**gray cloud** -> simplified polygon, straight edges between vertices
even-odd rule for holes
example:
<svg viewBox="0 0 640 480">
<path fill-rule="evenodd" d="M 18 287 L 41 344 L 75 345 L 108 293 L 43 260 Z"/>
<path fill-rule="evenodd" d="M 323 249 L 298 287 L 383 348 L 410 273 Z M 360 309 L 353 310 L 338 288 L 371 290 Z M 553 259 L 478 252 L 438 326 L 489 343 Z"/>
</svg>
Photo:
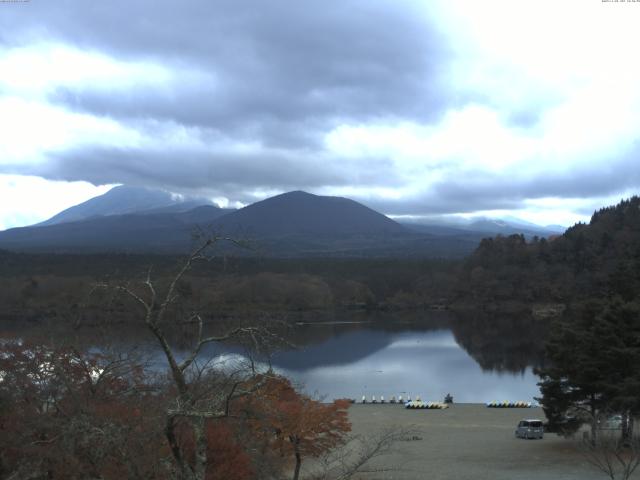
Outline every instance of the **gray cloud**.
<svg viewBox="0 0 640 480">
<path fill-rule="evenodd" d="M 566 198 L 601 198 L 614 195 L 619 192 L 640 187 L 639 147 L 622 157 L 612 160 L 604 170 L 601 163 L 594 163 L 591 167 L 560 173 L 550 172 L 543 175 L 521 177 L 505 174 L 491 174 L 481 171 L 467 171 L 461 170 L 449 173 L 447 177 L 433 185 L 427 191 L 415 196 L 398 200 L 381 199 L 365 200 L 369 207 L 394 215 L 415 215 L 469 213 L 485 210 L 506 210 L 526 208 L 525 200 L 549 197 Z M 590 214 L 594 210 L 590 207 L 577 213 Z"/>
<path fill-rule="evenodd" d="M 225 196 L 234 201 L 256 201 L 249 193 L 256 190 L 276 190 L 285 191 L 299 189 L 315 190 L 328 185 L 342 186 L 360 183 L 371 185 L 382 184 L 400 185 L 400 181 L 388 160 L 371 158 L 368 169 L 360 170 L 336 159 L 310 153 L 303 157 L 296 157 L 287 152 L 268 152 L 240 153 L 228 151 L 158 150 L 89 147 L 53 153 L 47 164 L 34 166 L 13 165 L 6 167 L 10 172 L 27 175 L 42 175 L 50 179 L 71 181 L 84 180 L 95 184 L 116 183 L 162 187 L 172 186 L 172 190 L 181 193 L 205 193 L 212 196 Z"/>
<path fill-rule="evenodd" d="M 100 51 L 121 60 L 158 62 L 176 73 L 178 80 L 167 89 L 139 85 L 125 90 L 93 85 L 59 88 L 50 94 L 49 101 L 75 111 L 116 119 L 121 124 L 138 129 L 150 120 L 194 128 L 195 133 L 208 138 L 216 151 L 216 139 L 262 144 L 266 151 L 245 157 L 222 151 L 209 155 L 187 151 L 168 154 L 160 149 L 129 151 L 91 148 L 50 154 L 50 161 L 27 171 L 54 179 L 80 179 L 98 183 L 164 183 L 164 187 L 180 190 L 198 187 L 238 194 L 238 188 L 310 188 L 368 181 L 372 185 L 393 185 L 397 176 L 390 170 L 390 160 L 381 158 L 355 164 L 326 156 L 321 143 L 325 135 L 338 124 L 410 118 L 421 122 L 435 120 L 455 98 L 442 89 L 441 66 L 448 54 L 442 38 L 423 13 L 407 4 L 361 0 L 239 2 L 232 0 L 196 0 L 180 3 L 164 0 L 90 2 L 63 0 L 54 3 L 35 0 L 0 19 L 3 42 L 16 45 L 24 38 L 61 42 L 91 51 Z M 274 159 L 273 149 L 286 152 Z"/>
<path fill-rule="evenodd" d="M 177 72 L 198 71 L 202 76 L 196 79 L 187 77 L 172 90 L 135 89 L 126 94 L 86 87 L 74 90 L 58 90 L 51 99 L 76 109 L 119 118 L 140 117 L 173 120 L 181 124 L 205 127 L 259 139 L 268 145 L 305 144 L 340 120 L 364 121 L 374 118 L 413 118 L 427 120 L 435 118 L 451 100 L 440 87 L 439 67 L 447 55 L 442 39 L 424 17 L 406 4 L 360 0 L 334 0 L 327 2 L 272 1 L 247 3 L 230 0 L 198 0 L 177 4 L 173 1 L 143 0 L 135 2 L 116 0 L 101 4 L 66 0 L 54 3 L 34 1 L 33 6 L 17 11 L 13 22 L 2 25 L 18 37 L 25 31 L 44 26 L 48 36 L 85 48 L 102 50 L 120 59 L 150 59 L 163 63 Z"/>
<path fill-rule="evenodd" d="M 247 202 L 253 190 L 319 189 L 344 186 L 385 187 L 403 186 L 391 159 L 383 156 L 350 160 L 333 157 L 323 149 L 322 138 L 336 125 L 404 121 L 433 124 L 448 110 L 472 101 L 500 110 L 488 94 L 451 91 L 445 80 L 451 52 L 440 32 L 423 11 L 407 2 L 358 0 L 239 2 L 235 0 L 194 0 L 178 3 L 174 0 L 102 1 L 64 0 L 32 0 L 28 3 L 3 6 L 0 18 L 0 42 L 9 48 L 40 40 L 69 44 L 85 50 L 102 52 L 120 60 L 157 62 L 176 73 L 176 82 L 158 89 L 146 84 L 124 89 L 93 85 L 59 88 L 51 93 L 48 100 L 67 109 L 115 119 L 124 126 L 153 135 L 153 122 L 186 127 L 211 149 L 165 149 L 160 135 L 157 147 L 125 149 L 117 145 L 107 148 L 90 145 L 48 153 L 48 161 L 39 164 L 4 166 L 3 171 L 66 180 L 86 180 L 96 184 L 117 183 L 158 186 L 179 192 L 205 192 Z M 530 178 L 463 170 L 452 163 L 442 167 L 445 177 L 422 194 L 398 200 L 368 199 L 367 204 L 388 214 L 434 214 L 523 207 L 525 200 L 549 196 L 578 197 L 601 196 L 640 186 L 640 174 L 632 155 L 621 158 L 605 172 L 600 166 Z M 524 104 L 500 111 L 508 124 L 524 129 L 535 127 L 548 105 L 559 100 L 534 91 Z M 239 154 L 225 145 L 247 142 L 261 147 Z"/>
</svg>

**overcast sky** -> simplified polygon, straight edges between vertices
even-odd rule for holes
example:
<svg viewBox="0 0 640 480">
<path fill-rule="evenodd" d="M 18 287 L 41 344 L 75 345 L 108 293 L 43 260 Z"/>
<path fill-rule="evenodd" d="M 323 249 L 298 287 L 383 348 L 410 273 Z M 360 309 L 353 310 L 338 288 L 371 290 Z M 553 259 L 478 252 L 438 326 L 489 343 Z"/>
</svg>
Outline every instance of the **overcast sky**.
<svg viewBox="0 0 640 480">
<path fill-rule="evenodd" d="M 604 2 L 600 0 L 407 1 L 397 0 L 172 0 L 34 0 L 0 3 L 0 229 L 34 223 L 120 184 L 156 187 L 179 193 L 204 195 L 237 206 L 290 190 L 347 196 L 390 215 L 512 215 L 543 224 L 566 224 L 587 219 L 593 210 L 637 193 L 640 186 L 640 2 Z"/>
</svg>

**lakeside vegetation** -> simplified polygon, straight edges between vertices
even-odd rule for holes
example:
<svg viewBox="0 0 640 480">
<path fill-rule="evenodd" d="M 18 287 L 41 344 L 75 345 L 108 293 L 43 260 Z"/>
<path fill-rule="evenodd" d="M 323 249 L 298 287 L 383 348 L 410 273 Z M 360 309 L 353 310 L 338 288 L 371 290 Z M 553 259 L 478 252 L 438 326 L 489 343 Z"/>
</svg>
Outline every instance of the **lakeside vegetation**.
<svg viewBox="0 0 640 480">
<path fill-rule="evenodd" d="M 640 199 L 634 197 L 613 207 L 604 208 L 595 213 L 589 224 L 576 224 L 559 237 L 526 239 L 523 235 L 499 236 L 482 240 L 475 252 L 464 260 L 408 258 L 291 258 L 218 256 L 195 268 L 182 284 L 184 294 L 190 296 L 205 311 L 293 311 L 359 308 L 378 309 L 424 308 L 432 306 L 467 307 L 509 311 L 535 310 L 538 305 L 557 306 L 546 313 L 557 315 L 568 305 L 588 298 L 618 295 L 625 300 L 631 300 L 640 289 Z M 180 256 L 111 254 L 76 255 L 62 254 L 21 254 L 0 251 L 0 282 L 5 314 L 44 311 L 63 305 L 84 304 L 92 285 L 107 278 L 118 280 L 138 278 L 152 265 L 156 277 L 167 279 L 180 260 Z"/>
<path fill-rule="evenodd" d="M 283 312 L 369 311 L 454 308 L 463 311 L 453 323 L 456 339 L 484 367 L 511 371 L 525 368 L 536 357 L 542 392 L 541 402 L 552 429 L 569 435 L 585 424 L 591 426 L 590 446 L 599 447 L 598 424 L 613 414 L 622 415 L 622 443 L 615 443 L 613 452 L 629 458 L 637 443 L 633 422 L 640 414 L 640 259 L 640 200 L 637 196 L 595 213 L 590 224 L 578 224 L 557 238 L 526 240 L 521 234 L 483 240 L 475 252 L 464 261 L 391 259 L 297 259 L 205 257 L 176 276 L 179 257 L 144 255 L 34 255 L 0 252 L 0 295 L 5 319 L 57 322 L 68 327 L 109 324 L 116 332 L 119 325 L 140 323 L 140 305 L 147 312 L 143 323 L 158 340 L 172 366 L 169 335 L 182 335 L 182 341 L 199 351 L 203 330 L 194 330 L 194 319 L 217 326 L 219 331 L 242 333 L 245 343 L 257 349 L 273 348 L 271 335 L 246 324 L 261 315 L 260 330 Z M 270 372 L 257 372 L 251 364 L 238 371 L 238 380 L 219 370 L 189 362 L 179 377 L 173 365 L 173 380 L 140 375 L 145 365 L 124 359 L 86 355 L 73 345 L 53 346 L 15 343 L 3 345 L 0 390 L 0 426 L 5 438 L 25 438 L 16 452 L 5 445 L 0 465 L 8 475 L 24 467 L 39 470 L 41 477 L 64 478 L 73 466 L 73 475 L 112 479 L 126 474 L 131 478 L 218 478 L 227 466 L 219 459 L 245 455 L 245 478 L 255 478 L 256 472 L 271 469 L 274 479 L 299 466 L 295 445 L 296 432 L 287 434 L 275 423 L 292 421 L 281 416 L 281 408 L 262 399 L 265 378 L 271 379 Z M 95 429 L 110 429 L 139 443 L 126 448 L 139 453 L 134 460 L 117 451 L 123 441 L 116 441 L 108 452 L 93 449 Z M 289 389 L 292 406 L 287 415 L 316 407 L 311 400 Z M 340 413 L 336 440 L 317 456 L 344 444 L 348 427 Z M 533 311 L 540 314 L 517 324 L 497 311 Z M 161 425 L 168 411 L 185 420 L 168 430 Z M 269 406 L 267 412 L 243 407 L 247 397 Z M 94 373 L 109 372 L 99 389 Z M 138 405 L 150 406 L 143 416 L 133 417 Z M 43 464 L 24 463 L 36 451 Z M 72 431 L 62 428 L 70 418 L 78 421 Z M 156 438 L 157 444 L 142 445 L 145 435 Z M 232 428 L 224 419 L 232 418 L 243 419 Z M 242 446 L 260 451 L 264 454 L 250 456 Z M 162 311 L 168 320 L 147 320 Z M 332 412 L 344 412 L 347 404 L 336 404 Z M 17 411 L 30 422 L 11 420 Z M 151 455 L 160 455 L 141 465 L 136 462 Z M 107 464 L 116 463 L 120 467 L 107 474 Z M 334 425 L 328 410 L 321 420 Z M 289 460 L 278 456 L 287 445 Z M 133 423 L 139 431 L 130 433 L 125 426 Z M 165 301 L 156 299 L 156 292 L 165 292 Z M 278 379 L 278 388 L 287 388 L 286 380 Z M 41 452 L 54 446 L 52 458 Z M 227 335 L 214 331 L 214 342 Z M 252 424 L 256 416 L 267 424 Z M 162 466 L 150 472 L 144 465 Z M 308 421 L 303 414 L 296 428 Z M 538 344 L 527 350 L 533 337 Z"/>
<path fill-rule="evenodd" d="M 180 283 L 180 292 L 184 299 L 204 313 L 314 311 L 322 310 L 385 309 L 422 308 L 446 303 L 455 281 L 458 262 L 446 260 L 364 259 L 273 259 L 218 257 L 198 266 Z M 94 305 L 91 315 L 100 316 L 98 297 L 90 295 L 94 284 L 106 281 L 122 281 L 143 277 L 151 265 L 155 276 L 160 282 L 167 281 L 182 257 L 137 255 L 37 255 L 4 252 L 0 257 L 0 300 L 4 306 L 2 314 L 6 317 L 36 318 L 54 312 L 60 315 L 60 309 L 71 310 Z"/>
<path fill-rule="evenodd" d="M 626 300 L 634 299 L 640 290 L 640 198 L 633 197 L 618 204 L 595 212 L 589 224 L 579 223 L 568 229 L 563 235 L 549 238 L 534 238 L 528 242 L 520 235 L 484 239 L 476 250 L 464 263 L 464 267 L 461 271 L 459 290 L 468 292 L 468 296 L 477 302 L 486 303 L 512 301 L 530 304 L 538 302 L 573 303 L 594 297 L 609 297 L 617 295 Z"/>
</svg>

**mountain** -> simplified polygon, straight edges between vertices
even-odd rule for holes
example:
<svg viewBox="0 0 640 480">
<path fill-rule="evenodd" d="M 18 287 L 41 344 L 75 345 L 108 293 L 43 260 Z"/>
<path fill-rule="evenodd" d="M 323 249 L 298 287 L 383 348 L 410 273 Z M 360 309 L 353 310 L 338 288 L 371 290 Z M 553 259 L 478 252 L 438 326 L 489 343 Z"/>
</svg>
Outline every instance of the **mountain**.
<svg viewBox="0 0 640 480">
<path fill-rule="evenodd" d="M 419 221 L 403 221 L 403 225 L 415 231 L 437 235 L 468 235 L 480 239 L 488 236 L 522 234 L 529 239 L 535 236 L 546 237 L 553 235 L 561 234 L 566 230 L 564 227 L 556 225 L 542 226 L 513 217 L 498 218 L 478 217 L 467 219 Z"/>
<path fill-rule="evenodd" d="M 300 191 L 295 191 L 275 196 L 240 209 L 217 220 L 213 225 L 226 232 L 234 233 L 239 232 L 249 235 L 276 237 L 295 235 L 318 235 L 326 237 L 352 235 L 379 235 L 408 234 L 408 230 L 393 220 L 355 201 L 341 197 L 319 196 Z"/>
<path fill-rule="evenodd" d="M 211 205 L 211 201 L 203 198 L 187 197 L 179 197 L 163 190 L 157 190 L 140 187 L 135 187 L 122 185 L 113 188 L 106 193 L 75 206 L 69 208 L 57 214 L 51 218 L 38 224 L 38 227 L 85 220 L 93 217 L 104 216 L 122 215 L 136 213 L 177 213 L 186 211 L 202 205 Z"/>
<path fill-rule="evenodd" d="M 0 233 L 0 245 L 7 249 L 22 251 L 81 253 L 96 252 L 139 252 L 161 253 L 186 252 L 191 246 L 191 235 L 198 225 L 205 228 L 217 218 L 230 212 L 212 205 L 197 207 L 186 212 L 170 213 L 136 213 L 120 215 L 95 216 L 79 221 L 10 229 Z"/>
<path fill-rule="evenodd" d="M 439 223 L 422 223 L 406 221 L 399 222 L 406 228 L 413 231 L 431 235 L 444 236 L 470 236 L 482 238 L 487 237 L 486 233 L 468 230 L 459 226 L 450 226 L 449 224 Z"/>
<path fill-rule="evenodd" d="M 135 211 L 125 214 L 93 215 L 78 221 L 70 221 L 70 215 L 53 217 L 57 223 L 12 229 L 0 233 L 0 248 L 23 251 L 56 252 L 129 252 L 184 253 L 190 249 L 194 230 L 221 232 L 228 236 L 248 238 L 259 247 L 259 253 L 283 256 L 324 255 L 392 256 L 402 252 L 413 252 L 426 249 L 425 236 L 414 234 L 389 218 L 347 198 L 319 196 L 297 191 L 279 195 L 248 206 L 240 210 L 225 210 L 208 204 L 185 211 L 172 212 L 180 206 L 172 205 L 139 211 L 143 204 L 139 202 L 129 206 L 121 202 L 109 202 L 99 198 L 99 210 L 94 202 L 80 205 L 72 213 L 76 215 L 88 215 L 96 212 Z M 163 198 L 153 193 L 148 197 L 120 189 L 115 196 L 116 200 L 124 198 Z"/>
<path fill-rule="evenodd" d="M 531 233 L 540 232 L 547 235 L 552 234 L 563 234 L 567 228 L 560 225 L 541 225 L 512 216 L 505 216 L 498 219 L 511 227 L 522 230 L 522 232 L 512 232 L 514 233 L 533 232 Z"/>
<path fill-rule="evenodd" d="M 22 252 L 91 253 L 124 252 L 131 253 L 186 253 L 192 248 L 194 231 L 219 233 L 229 237 L 250 240 L 251 248 L 247 250 L 231 250 L 231 246 L 222 247 L 219 251 L 236 255 L 260 255 L 282 257 L 401 257 L 458 258 L 470 254 L 486 234 L 448 227 L 440 227 L 436 230 L 409 228 L 357 202 L 346 198 L 315 195 L 299 191 L 278 195 L 237 210 L 221 209 L 213 205 L 202 205 L 189 209 L 193 204 L 188 201 L 179 202 L 169 194 L 120 188 L 113 192 L 70 209 L 37 226 L 10 229 L 0 233 L 0 248 Z"/>
<path fill-rule="evenodd" d="M 536 229 L 535 230 L 529 226 L 514 224 L 501 219 L 482 218 L 473 221 L 464 227 L 466 229 L 472 231 L 486 233 L 484 234 L 499 235 L 524 234 L 527 236 L 539 235 L 544 232 L 542 228 Z M 547 233 L 552 235 L 552 232 Z"/>
</svg>

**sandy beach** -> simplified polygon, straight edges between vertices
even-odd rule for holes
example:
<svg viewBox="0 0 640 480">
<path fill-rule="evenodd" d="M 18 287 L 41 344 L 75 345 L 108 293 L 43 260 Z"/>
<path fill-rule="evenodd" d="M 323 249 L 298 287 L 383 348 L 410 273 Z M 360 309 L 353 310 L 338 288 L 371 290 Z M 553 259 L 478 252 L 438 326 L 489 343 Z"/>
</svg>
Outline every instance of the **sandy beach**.
<svg viewBox="0 0 640 480">
<path fill-rule="evenodd" d="M 368 475 L 367 479 L 396 479 L 519 480 L 605 479 L 605 475 L 588 464 L 580 450 L 579 442 L 547 433 L 543 440 L 525 440 L 515 438 L 514 431 L 519 420 L 526 418 L 545 419 L 541 408 L 518 409 L 497 409 L 478 404 L 454 404 L 451 408 L 443 410 L 409 410 L 400 405 L 383 404 L 367 405 L 356 404 L 351 407 L 350 414 L 354 433 L 370 436 L 383 429 L 393 427 L 413 427 L 420 431 L 418 439 L 399 442 L 393 453 L 377 464 L 388 467 L 398 467 L 397 471 Z"/>
</svg>

